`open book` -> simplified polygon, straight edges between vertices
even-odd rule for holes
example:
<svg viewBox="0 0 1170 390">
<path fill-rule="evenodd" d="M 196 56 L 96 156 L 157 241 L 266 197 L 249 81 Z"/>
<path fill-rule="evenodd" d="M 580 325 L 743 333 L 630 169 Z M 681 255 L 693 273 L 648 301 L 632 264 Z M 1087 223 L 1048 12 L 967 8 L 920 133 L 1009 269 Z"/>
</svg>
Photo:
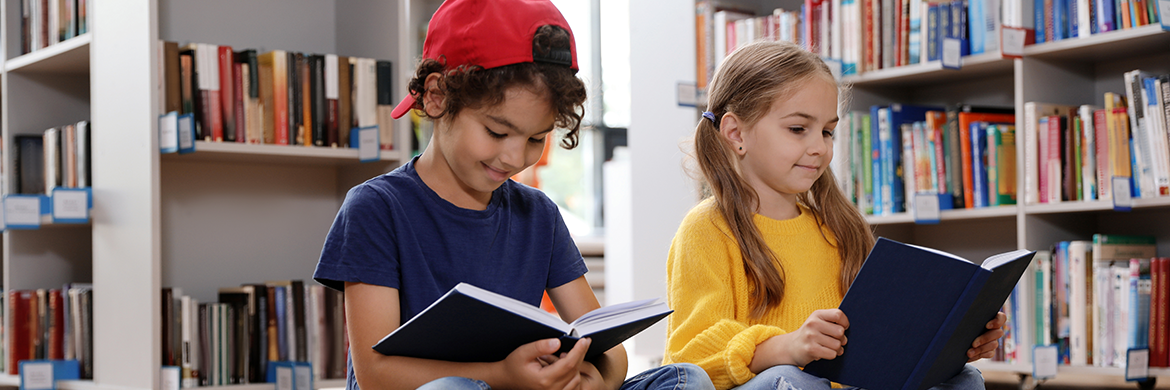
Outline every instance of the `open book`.
<svg viewBox="0 0 1170 390">
<path fill-rule="evenodd" d="M 842 384 L 872 389 L 922 390 L 942 383 L 961 371 L 967 360 L 966 352 L 1003 305 L 1034 256 L 1034 251 L 1018 250 L 991 256 L 979 265 L 945 252 L 879 238 L 839 307 L 848 318 L 850 326 L 845 332 L 847 339 L 843 354 L 835 359 L 814 361 L 805 367 L 805 372 Z"/>
<path fill-rule="evenodd" d="M 490 362 L 502 360 L 516 348 L 526 343 L 549 338 L 559 338 L 562 342 L 560 352 L 568 352 L 579 338 L 591 338 L 592 342 L 584 358 L 592 359 L 652 325 L 673 312 L 665 303 L 652 299 L 603 307 L 585 314 L 568 325 L 557 316 L 532 305 L 465 283 L 460 283 L 443 296 L 377 343 L 373 348 L 384 355 L 403 356 L 458 362 Z"/>
</svg>

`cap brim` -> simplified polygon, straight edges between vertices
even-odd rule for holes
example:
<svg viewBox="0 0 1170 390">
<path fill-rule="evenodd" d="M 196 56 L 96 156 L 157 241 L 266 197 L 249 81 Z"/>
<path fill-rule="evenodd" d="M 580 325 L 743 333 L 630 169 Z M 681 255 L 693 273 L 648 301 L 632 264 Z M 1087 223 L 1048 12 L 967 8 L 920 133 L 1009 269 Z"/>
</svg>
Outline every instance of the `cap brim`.
<svg viewBox="0 0 1170 390">
<path fill-rule="evenodd" d="M 416 101 L 412 96 L 408 94 L 394 109 L 392 112 L 392 119 L 399 119 L 412 109 Z"/>
</svg>

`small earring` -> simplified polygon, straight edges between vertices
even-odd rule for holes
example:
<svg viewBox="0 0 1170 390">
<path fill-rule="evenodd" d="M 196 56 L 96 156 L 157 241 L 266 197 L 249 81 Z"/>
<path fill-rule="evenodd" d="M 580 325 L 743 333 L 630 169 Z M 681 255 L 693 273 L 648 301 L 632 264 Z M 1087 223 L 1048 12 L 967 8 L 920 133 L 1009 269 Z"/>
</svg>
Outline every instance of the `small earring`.
<svg viewBox="0 0 1170 390">
<path fill-rule="evenodd" d="M 742 146 L 737 149 L 742 150 L 743 150 Z"/>
</svg>

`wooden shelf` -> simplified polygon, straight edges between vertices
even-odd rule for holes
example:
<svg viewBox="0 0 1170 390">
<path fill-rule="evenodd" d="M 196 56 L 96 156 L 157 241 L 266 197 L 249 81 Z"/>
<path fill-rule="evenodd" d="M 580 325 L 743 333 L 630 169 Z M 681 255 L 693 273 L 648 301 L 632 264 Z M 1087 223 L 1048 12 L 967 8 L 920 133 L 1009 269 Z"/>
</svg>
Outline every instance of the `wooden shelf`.
<svg viewBox="0 0 1170 390">
<path fill-rule="evenodd" d="M 88 74 L 90 65 L 90 44 L 92 40 L 92 33 L 87 33 L 24 55 L 8 60 L 5 65 L 5 69 L 9 72 L 32 73 L 74 74 Z"/>
<path fill-rule="evenodd" d="M 338 148 L 295 146 L 283 145 L 196 141 L 195 152 L 186 154 L 171 153 L 162 155 L 162 161 L 242 162 L 251 163 L 319 165 L 354 165 L 363 164 L 358 159 L 358 150 L 350 148 Z M 399 163 L 401 151 L 387 151 L 383 150 L 379 161 L 370 163 Z"/>
<path fill-rule="evenodd" d="M 20 386 L 20 380 L 19 376 L 15 375 L 7 374 L 0 374 L 0 386 Z"/>
<path fill-rule="evenodd" d="M 1086 38 L 1073 38 L 1027 46 L 1024 50 L 1024 56 L 1028 58 L 1036 58 L 1048 61 L 1064 61 L 1097 62 L 1132 57 L 1147 56 L 1159 52 L 1166 52 L 1170 44 L 1170 32 L 1163 31 L 1159 25 L 1155 24 L 1127 30 L 1118 30 L 1092 35 Z"/>
<path fill-rule="evenodd" d="M 1009 58 L 1004 58 L 998 53 L 983 53 L 962 57 L 961 69 L 945 69 L 938 60 L 924 63 L 878 70 L 864 73 L 860 75 L 842 78 L 841 82 L 850 83 L 856 87 L 872 88 L 889 87 L 903 87 L 966 79 L 973 79 L 990 75 L 1008 75 L 1014 70 L 1013 60 Z"/>
</svg>

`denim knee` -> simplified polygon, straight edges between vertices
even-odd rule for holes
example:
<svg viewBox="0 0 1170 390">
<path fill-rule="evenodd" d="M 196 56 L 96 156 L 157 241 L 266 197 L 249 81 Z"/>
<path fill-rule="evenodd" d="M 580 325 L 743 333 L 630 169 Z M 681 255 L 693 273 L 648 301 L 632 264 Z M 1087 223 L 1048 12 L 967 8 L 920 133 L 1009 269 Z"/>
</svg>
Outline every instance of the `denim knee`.
<svg viewBox="0 0 1170 390">
<path fill-rule="evenodd" d="M 688 363 L 676 363 L 669 365 L 653 368 L 643 372 L 624 382 L 620 389 L 624 390 L 714 390 L 714 386 L 705 370 L 696 365 Z"/>
<path fill-rule="evenodd" d="M 831 383 L 827 380 L 804 372 L 800 368 L 790 365 L 777 365 L 762 371 L 746 383 L 735 388 L 738 390 L 774 389 L 783 390 L 796 390 L 827 389 L 831 388 Z"/>
<path fill-rule="evenodd" d="M 418 390 L 446 390 L 450 389 L 459 390 L 488 390 L 491 388 L 485 382 L 468 378 L 456 377 L 445 377 L 430 382 L 418 388 Z"/>
<path fill-rule="evenodd" d="M 932 388 L 931 390 L 981 390 L 985 389 L 985 383 L 981 372 L 974 366 L 970 364 L 966 364 L 962 370 L 952 378 L 941 384 Z"/>
</svg>

